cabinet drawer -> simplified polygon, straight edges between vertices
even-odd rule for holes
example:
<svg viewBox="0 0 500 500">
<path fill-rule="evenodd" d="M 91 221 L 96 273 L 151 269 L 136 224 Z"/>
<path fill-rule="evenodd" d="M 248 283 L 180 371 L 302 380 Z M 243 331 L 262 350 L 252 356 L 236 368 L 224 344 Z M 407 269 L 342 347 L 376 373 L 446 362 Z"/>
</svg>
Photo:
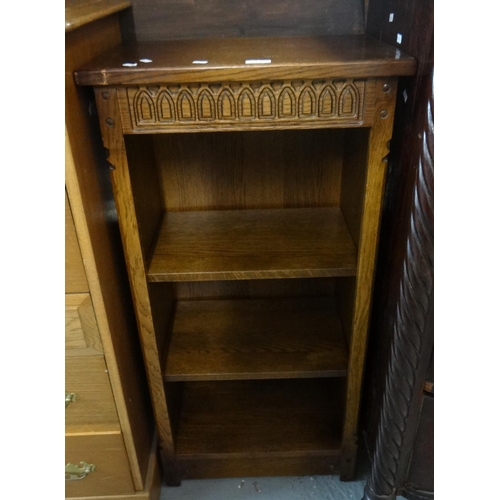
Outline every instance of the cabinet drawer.
<svg viewBox="0 0 500 500">
<path fill-rule="evenodd" d="M 82 357 L 67 357 L 65 369 L 65 384 L 66 392 L 75 395 L 75 401 L 67 404 L 65 412 L 66 422 L 66 434 L 88 434 L 97 433 L 120 432 L 120 428 L 110 383 L 103 356 L 84 356 Z"/>
<path fill-rule="evenodd" d="M 83 294 L 66 294 L 65 299 L 65 333 L 66 355 L 81 355 L 102 353 L 102 346 L 95 315 L 89 293 Z"/>
<path fill-rule="evenodd" d="M 130 494 L 134 493 L 134 489 L 127 456 L 121 434 L 103 434 L 105 435 L 82 436 L 66 436 L 65 464 L 69 463 L 78 465 L 82 462 L 95 465 L 95 470 L 82 479 L 70 481 L 66 480 L 66 497 L 79 497 L 103 495 L 111 495 Z"/>
</svg>

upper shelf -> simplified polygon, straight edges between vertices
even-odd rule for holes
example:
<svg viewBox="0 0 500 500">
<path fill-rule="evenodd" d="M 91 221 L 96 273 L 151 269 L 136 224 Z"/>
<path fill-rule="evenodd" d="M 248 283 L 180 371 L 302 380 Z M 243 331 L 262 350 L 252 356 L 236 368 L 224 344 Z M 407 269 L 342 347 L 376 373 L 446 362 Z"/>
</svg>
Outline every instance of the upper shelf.
<svg viewBox="0 0 500 500">
<path fill-rule="evenodd" d="M 361 35 L 354 36 L 246 38 L 218 38 L 137 43 L 118 47 L 107 53 L 75 72 L 76 82 L 81 85 L 126 85 L 133 84 L 206 82 L 288 78 L 288 79 L 341 77 L 362 78 L 412 75 L 415 71 L 415 60 L 398 49 Z"/>
<path fill-rule="evenodd" d="M 354 276 L 356 272 L 357 252 L 340 208 L 302 208 L 301 209 L 233 210 L 189 212 L 167 212 L 161 225 L 157 241 L 148 270 L 148 280 L 152 282 L 173 281 L 197 281 Z"/>
</svg>

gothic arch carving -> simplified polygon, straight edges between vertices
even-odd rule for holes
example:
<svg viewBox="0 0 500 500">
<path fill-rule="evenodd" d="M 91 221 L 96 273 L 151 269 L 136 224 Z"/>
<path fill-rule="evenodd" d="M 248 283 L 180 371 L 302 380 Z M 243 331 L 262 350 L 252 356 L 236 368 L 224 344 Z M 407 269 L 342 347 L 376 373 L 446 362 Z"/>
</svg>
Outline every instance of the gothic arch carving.
<svg viewBox="0 0 500 500">
<path fill-rule="evenodd" d="M 216 120 L 216 113 L 215 102 L 212 96 L 209 91 L 206 89 L 199 94 L 197 104 L 198 102 L 198 116 L 199 120 Z"/>
<path fill-rule="evenodd" d="M 137 93 L 136 97 L 134 101 L 134 108 L 137 120 L 138 123 L 143 124 L 154 123 L 156 120 L 154 104 L 152 99 L 148 93 L 144 90 Z"/>
<path fill-rule="evenodd" d="M 167 91 L 162 91 L 159 95 L 157 99 L 157 114 L 159 122 L 168 122 L 175 121 L 175 108 L 173 100 Z"/>
<path fill-rule="evenodd" d="M 193 98 L 187 90 L 184 90 L 179 93 L 177 100 L 177 115 L 179 120 L 184 121 L 190 121 L 196 119 L 195 107 Z"/>
</svg>

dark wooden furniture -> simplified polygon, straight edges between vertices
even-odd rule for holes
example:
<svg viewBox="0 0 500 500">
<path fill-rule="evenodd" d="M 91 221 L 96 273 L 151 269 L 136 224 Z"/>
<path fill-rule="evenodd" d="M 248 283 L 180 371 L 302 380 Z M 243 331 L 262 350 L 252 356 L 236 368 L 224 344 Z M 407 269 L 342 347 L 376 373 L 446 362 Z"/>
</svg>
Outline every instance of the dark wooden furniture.
<svg viewBox="0 0 500 500">
<path fill-rule="evenodd" d="M 369 348 L 372 355 L 368 361 L 363 425 L 373 463 L 372 472 L 365 491 L 365 500 L 393 500 L 398 494 L 413 499 L 429 499 L 434 497 L 433 416 L 433 301 L 434 297 L 433 262 L 434 133 L 433 58 L 433 1 L 371 0 L 367 28 L 369 33 L 387 43 L 395 44 L 399 33 L 403 50 L 415 57 L 418 65 L 416 74 L 401 82 L 388 167 L 388 177 L 382 221 L 381 237 Z"/>
<path fill-rule="evenodd" d="M 95 107 L 92 93 L 74 85 L 73 70 L 107 49 L 120 43 L 120 15 L 131 4 L 126 1 L 72 2 L 66 7 L 66 115 L 65 119 L 66 139 L 66 367 L 65 384 L 66 388 L 65 433 L 66 497 L 74 499 L 153 500 L 159 498 L 160 480 L 153 417 L 138 337 L 119 233 L 113 211 L 113 201 L 109 177 L 101 167 L 105 162 L 100 145 L 97 117 L 88 113 Z"/>
<path fill-rule="evenodd" d="M 414 60 L 398 50 L 363 36 L 184 40 L 140 43 L 119 47 L 75 71 L 76 83 L 94 86 L 104 145 L 107 149 L 120 226 L 167 480 L 174 485 L 184 478 L 266 475 L 339 473 L 343 479 L 353 478 L 356 459 L 359 406 L 388 144 L 391 137 L 398 76 L 414 73 Z"/>
</svg>

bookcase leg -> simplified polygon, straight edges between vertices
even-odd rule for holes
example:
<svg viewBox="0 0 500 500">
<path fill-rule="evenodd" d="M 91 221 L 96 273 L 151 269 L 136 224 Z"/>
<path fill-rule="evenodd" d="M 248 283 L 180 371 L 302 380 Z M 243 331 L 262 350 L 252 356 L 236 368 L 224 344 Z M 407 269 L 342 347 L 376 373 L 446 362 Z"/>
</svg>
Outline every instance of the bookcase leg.
<svg viewBox="0 0 500 500">
<path fill-rule="evenodd" d="M 111 177 L 125 256 L 127 263 L 128 273 L 135 310 L 152 404 L 159 437 L 159 445 L 164 477 L 168 484 L 176 485 L 180 484 L 180 477 L 175 463 L 173 439 L 163 380 L 162 369 L 158 350 L 157 337 L 148 287 L 144 254 L 138 228 L 137 216 L 127 156 L 116 87 L 102 87 L 95 91 L 103 144 L 109 151 L 108 161 L 111 166 Z"/>
<path fill-rule="evenodd" d="M 348 444 L 343 447 L 342 458 L 340 469 L 340 481 L 351 481 L 355 478 L 356 463 L 357 449 L 358 447 L 357 442 L 357 438 L 353 435 L 352 441 Z"/>
<path fill-rule="evenodd" d="M 181 479 L 179 471 L 176 463 L 175 462 L 164 449 L 160 445 L 160 453 L 162 465 L 164 482 L 168 486 L 181 486 Z"/>
<path fill-rule="evenodd" d="M 357 446 L 357 434 L 364 364 L 365 360 L 373 282 L 383 193 L 386 171 L 386 159 L 389 151 L 388 143 L 392 135 L 394 109 L 396 100 L 397 79 L 384 78 L 376 80 L 375 122 L 370 132 L 367 155 L 367 162 L 364 186 L 361 226 L 358 251 L 358 270 L 355 287 L 353 318 L 351 324 L 346 327 L 347 332 L 351 330 L 349 363 L 346 392 L 346 407 L 342 445 L 341 480 L 352 480 L 354 476 Z"/>
</svg>

